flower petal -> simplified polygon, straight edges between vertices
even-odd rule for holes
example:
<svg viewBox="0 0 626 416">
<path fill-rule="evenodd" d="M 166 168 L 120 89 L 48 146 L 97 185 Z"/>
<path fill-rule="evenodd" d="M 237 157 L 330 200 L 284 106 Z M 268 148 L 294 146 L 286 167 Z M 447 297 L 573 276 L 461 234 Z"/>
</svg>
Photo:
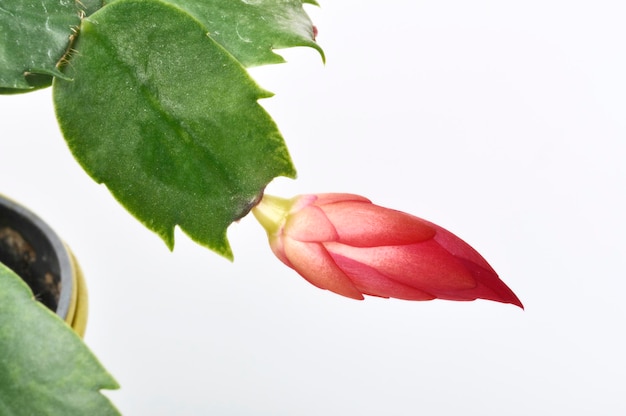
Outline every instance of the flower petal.
<svg viewBox="0 0 626 416">
<path fill-rule="evenodd" d="M 352 247 L 337 243 L 327 243 L 327 248 L 330 252 L 344 256 L 369 266 L 391 279 L 439 297 L 439 293 L 446 293 L 475 288 L 477 284 L 470 271 L 457 259 L 432 240 L 420 243 L 402 246 L 364 247 Z"/>
<path fill-rule="evenodd" d="M 277 236 L 273 236 L 269 238 L 270 247 L 278 259 L 282 262 L 289 267 L 293 269 L 294 267 L 286 256 L 284 249 L 284 242 L 283 244 L 284 239 L 282 235 Z"/>
<path fill-rule="evenodd" d="M 285 237 L 283 241 L 284 252 L 295 270 L 308 281 L 319 288 L 326 289 L 344 296 L 359 300 L 364 299 L 363 295 L 353 284 L 343 271 L 337 266 L 332 258 L 323 246 L 318 243 L 307 243 L 295 240 L 289 237 Z"/>
<path fill-rule="evenodd" d="M 471 272 L 477 282 L 477 287 L 465 293 L 460 292 L 448 297 L 441 297 L 452 300 L 465 300 L 484 299 L 513 304 L 523 309 L 525 309 L 521 301 L 514 293 L 498 276 L 493 269 L 486 269 L 477 264 L 465 259 L 460 259 Z M 460 295 L 470 296 L 470 299 L 459 299 Z"/>
<path fill-rule="evenodd" d="M 445 249 L 453 255 L 457 257 L 462 258 L 479 265 L 484 268 L 490 270 L 495 273 L 495 272 L 485 259 L 471 246 L 459 237 L 447 230 L 433 223 L 429 223 L 436 231 L 436 235 L 434 239 Z"/>
<path fill-rule="evenodd" d="M 290 215 L 287 220 L 283 229 L 284 234 L 296 240 L 304 242 L 313 242 L 334 241 L 338 239 L 338 235 L 335 228 L 326 216 L 322 209 L 313 205 L 309 205 Z"/>
<path fill-rule="evenodd" d="M 338 202 L 321 206 L 324 212 L 339 234 L 339 242 L 356 247 L 395 246 L 416 243 L 433 238 L 437 232 L 430 223 L 412 215 L 368 203 L 358 202 Z"/>
<path fill-rule="evenodd" d="M 317 194 L 317 198 L 315 201 L 315 205 L 321 206 L 338 202 L 347 202 L 345 201 L 361 202 L 372 203 L 369 199 L 359 195 L 346 193 L 325 193 L 321 194 Z"/>
<path fill-rule="evenodd" d="M 363 293 L 368 295 L 389 298 L 394 298 L 408 300 L 418 300 L 422 301 L 435 299 L 435 296 L 386 277 L 371 267 L 344 256 L 329 252 L 337 264 L 352 281 L 357 288 Z"/>
<path fill-rule="evenodd" d="M 435 224 L 430 224 L 438 230 L 434 240 L 455 257 L 470 271 L 478 283 L 477 287 L 465 295 L 471 297 L 471 300 L 479 298 L 514 304 L 523 309 L 523 305 L 519 299 L 509 287 L 500 279 L 495 271 L 489 264 L 475 249 L 455 235 L 447 230 Z M 452 296 L 451 300 L 462 300 Z M 457 292 L 455 296 L 461 295 Z"/>
</svg>

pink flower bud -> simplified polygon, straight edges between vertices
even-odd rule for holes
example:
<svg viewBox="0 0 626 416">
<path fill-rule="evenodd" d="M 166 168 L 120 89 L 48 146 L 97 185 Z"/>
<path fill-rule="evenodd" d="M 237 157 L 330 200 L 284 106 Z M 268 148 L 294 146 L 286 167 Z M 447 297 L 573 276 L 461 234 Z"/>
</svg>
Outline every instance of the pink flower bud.
<svg viewBox="0 0 626 416">
<path fill-rule="evenodd" d="M 364 295 L 412 300 L 431 300 L 435 298 L 462 301 L 484 299 L 513 304 L 523 308 L 522 304 L 515 294 L 501 281 L 496 273 L 481 255 L 454 234 L 434 224 L 409 214 L 375 205 L 365 197 L 349 194 L 320 194 L 298 196 L 289 200 L 266 195 L 252 211 L 267 232 L 271 248 L 278 258 L 315 286 L 352 298 L 362 300 Z"/>
</svg>

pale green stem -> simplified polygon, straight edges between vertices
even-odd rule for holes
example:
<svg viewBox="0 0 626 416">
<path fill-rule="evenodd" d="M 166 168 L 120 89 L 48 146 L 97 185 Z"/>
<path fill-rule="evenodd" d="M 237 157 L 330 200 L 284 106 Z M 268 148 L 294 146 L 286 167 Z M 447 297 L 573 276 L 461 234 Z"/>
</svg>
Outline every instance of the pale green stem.
<svg viewBox="0 0 626 416">
<path fill-rule="evenodd" d="M 268 235 L 268 236 L 277 235 L 283 226 L 289 213 L 294 203 L 294 199 L 287 199 L 265 194 L 262 199 L 252 210 L 254 216 L 265 229 Z"/>
</svg>

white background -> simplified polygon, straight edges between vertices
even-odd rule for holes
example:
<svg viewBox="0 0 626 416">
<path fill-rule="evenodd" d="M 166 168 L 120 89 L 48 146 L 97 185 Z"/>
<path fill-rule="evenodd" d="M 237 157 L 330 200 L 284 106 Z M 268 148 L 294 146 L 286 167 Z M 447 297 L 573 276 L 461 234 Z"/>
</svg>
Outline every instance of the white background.
<svg viewBox="0 0 626 416">
<path fill-rule="evenodd" d="M 0 190 L 38 213 L 72 246 L 87 275 L 90 297 L 90 319 L 86 341 L 123 387 L 108 394 L 125 415 L 540 415 L 625 415 L 626 227 L 625 219 L 626 153 L 626 4 L 622 1 L 399 1 L 325 1 L 321 9 L 307 7 L 319 29 L 318 40 L 328 54 L 325 67 L 313 50 L 297 49 L 283 52 L 289 63 L 250 71 L 260 84 L 277 95 L 263 102 L 283 131 L 300 175 L 298 181 L 276 180 L 268 191 L 286 197 L 299 193 L 339 191 L 363 194 L 379 204 L 410 212 L 445 226 L 478 249 L 525 304 L 526 310 L 493 302 L 411 302 L 371 298 L 359 303 L 313 287 L 272 257 L 262 229 L 251 216 L 228 229 L 236 260 L 232 264 L 178 234 L 174 253 L 119 206 L 105 188 L 92 182 L 73 160 L 55 125 L 49 90 L 20 96 L 0 97 Z"/>
</svg>

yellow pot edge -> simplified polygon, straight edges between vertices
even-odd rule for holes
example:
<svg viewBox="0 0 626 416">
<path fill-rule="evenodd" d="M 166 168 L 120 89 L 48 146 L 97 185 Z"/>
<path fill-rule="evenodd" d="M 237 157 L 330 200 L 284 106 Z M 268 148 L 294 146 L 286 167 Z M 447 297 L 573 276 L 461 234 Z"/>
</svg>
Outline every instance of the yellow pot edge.
<svg viewBox="0 0 626 416">
<path fill-rule="evenodd" d="M 86 284 L 82 270 L 70 248 L 66 246 L 71 262 L 73 283 L 70 306 L 65 320 L 81 338 L 84 337 L 86 329 L 88 317 L 88 294 Z"/>
</svg>

